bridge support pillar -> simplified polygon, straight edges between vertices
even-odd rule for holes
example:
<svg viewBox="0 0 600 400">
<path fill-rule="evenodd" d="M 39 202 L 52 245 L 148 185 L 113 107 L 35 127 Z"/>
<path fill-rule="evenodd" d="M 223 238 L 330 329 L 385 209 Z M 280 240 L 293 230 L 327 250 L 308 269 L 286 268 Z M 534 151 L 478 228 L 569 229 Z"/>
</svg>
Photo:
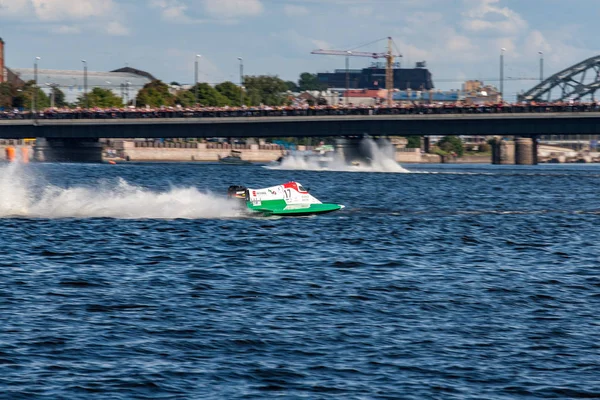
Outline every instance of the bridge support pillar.
<svg viewBox="0 0 600 400">
<path fill-rule="evenodd" d="M 389 139 L 380 138 L 377 143 L 370 137 L 361 138 L 355 137 L 343 137 L 335 139 L 335 150 L 341 160 L 342 158 L 346 164 L 358 163 L 365 164 L 365 163 L 370 164 L 372 159 L 373 161 L 379 152 L 385 152 L 389 151 L 393 153 L 388 156 L 395 157 L 395 149 L 392 145 Z"/>
<path fill-rule="evenodd" d="M 429 136 L 424 136 L 422 142 L 422 149 L 423 149 L 425 153 L 429 153 L 431 149 L 431 141 Z"/>
<path fill-rule="evenodd" d="M 335 138 L 335 150 L 341 160 L 342 158 L 346 164 L 350 164 L 354 162 L 361 162 L 364 158 L 361 154 L 360 145 L 362 138 L 357 138 L 344 137 L 340 138 Z"/>
<path fill-rule="evenodd" d="M 515 139 L 515 163 L 519 165 L 537 165 L 537 142 L 531 138 L 520 137 Z"/>
<path fill-rule="evenodd" d="M 68 139 L 37 138 L 34 148 L 34 160 L 40 162 L 71 162 L 94 163 L 102 162 L 102 145 L 98 139 L 82 139 L 78 138 Z"/>
<path fill-rule="evenodd" d="M 501 138 L 496 138 L 492 143 L 492 164 L 503 165 L 511 165 L 515 163 L 515 145 L 514 141 L 510 140 L 505 140 Z"/>
</svg>

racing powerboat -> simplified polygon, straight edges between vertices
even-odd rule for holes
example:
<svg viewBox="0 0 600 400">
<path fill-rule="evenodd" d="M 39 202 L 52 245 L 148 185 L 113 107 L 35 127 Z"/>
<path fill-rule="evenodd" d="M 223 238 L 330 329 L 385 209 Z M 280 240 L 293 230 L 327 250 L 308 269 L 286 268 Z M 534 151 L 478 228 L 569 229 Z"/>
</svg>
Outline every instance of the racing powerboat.
<svg viewBox="0 0 600 400">
<path fill-rule="evenodd" d="M 279 215 L 296 216 L 327 213 L 342 209 L 345 206 L 332 203 L 323 203 L 310 194 L 299 182 L 292 181 L 281 185 L 260 189 L 254 189 L 241 186 L 230 186 L 228 190 L 228 197 L 242 200 L 250 211 L 261 213 L 264 215 Z"/>
<path fill-rule="evenodd" d="M 243 160 L 241 155 L 241 151 L 237 150 L 232 150 L 229 155 L 225 157 L 220 157 L 222 156 L 218 155 L 218 161 L 223 164 L 236 165 L 249 165 L 253 164 L 249 161 L 245 160 Z"/>
</svg>

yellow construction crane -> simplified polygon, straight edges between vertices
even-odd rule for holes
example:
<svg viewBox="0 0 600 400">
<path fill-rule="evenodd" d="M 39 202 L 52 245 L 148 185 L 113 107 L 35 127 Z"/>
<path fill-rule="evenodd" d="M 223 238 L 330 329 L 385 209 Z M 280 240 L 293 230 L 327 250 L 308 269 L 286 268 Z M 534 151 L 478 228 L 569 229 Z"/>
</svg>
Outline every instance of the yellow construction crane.
<svg viewBox="0 0 600 400">
<path fill-rule="evenodd" d="M 328 50 L 320 49 L 312 51 L 311 54 L 346 56 L 346 91 L 349 91 L 349 64 L 348 57 L 354 56 L 359 57 L 368 57 L 376 59 L 382 58 L 386 58 L 386 80 L 387 102 L 388 107 L 392 105 L 392 97 L 394 86 L 393 66 L 395 57 L 403 57 L 399 54 L 394 56 L 392 49 L 393 45 L 393 41 L 391 37 L 387 37 L 388 43 L 386 52 L 368 52 L 349 50 Z"/>
</svg>

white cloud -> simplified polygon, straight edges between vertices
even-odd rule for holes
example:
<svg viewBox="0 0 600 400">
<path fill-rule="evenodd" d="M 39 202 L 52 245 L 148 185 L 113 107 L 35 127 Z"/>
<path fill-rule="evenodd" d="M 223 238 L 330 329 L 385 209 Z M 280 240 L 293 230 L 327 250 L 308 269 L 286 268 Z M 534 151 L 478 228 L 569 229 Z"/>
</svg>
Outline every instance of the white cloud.
<svg viewBox="0 0 600 400">
<path fill-rule="evenodd" d="M 0 16 L 9 16 L 7 17 L 25 15 L 30 9 L 31 5 L 29 0 L 0 0 Z"/>
<path fill-rule="evenodd" d="M 150 3 L 152 7 L 161 9 L 162 13 L 162 17 L 167 20 L 175 22 L 183 22 L 188 23 L 193 21 L 187 16 L 186 12 L 188 9 L 187 5 L 177 0 L 154 0 Z"/>
<path fill-rule="evenodd" d="M 117 21 L 111 21 L 106 27 L 106 31 L 109 35 L 116 36 L 124 36 L 129 35 L 129 29 Z"/>
<path fill-rule="evenodd" d="M 0 0 L 0 16 L 25 18 L 34 15 L 38 20 L 45 21 L 54 21 L 83 20 L 93 18 L 101 18 L 115 12 L 115 5 L 112 0 Z"/>
<path fill-rule="evenodd" d="M 367 17 L 372 15 L 373 13 L 373 8 L 368 6 L 358 6 L 356 7 L 350 7 L 349 10 L 350 15 L 354 16 L 355 17 Z"/>
<path fill-rule="evenodd" d="M 232 24 L 238 22 L 237 18 L 244 16 L 255 16 L 261 14 L 263 10 L 263 6 L 260 0 L 201 0 L 201 2 L 194 2 L 190 0 L 151 0 L 150 6 L 161 10 L 161 14 L 164 19 L 170 22 L 184 24 L 209 22 L 216 20 L 221 23 Z M 208 18 L 195 18 L 194 15 L 205 14 Z"/>
<path fill-rule="evenodd" d="M 464 20 L 462 26 L 467 30 L 475 32 L 484 32 L 497 33 L 507 35 L 517 35 L 523 32 L 527 27 L 527 22 L 516 12 L 506 7 L 499 7 L 495 5 L 500 0 L 464 0 L 469 10 L 463 13 Z"/>
<path fill-rule="evenodd" d="M 469 53 L 475 50 L 475 48 L 468 37 L 463 36 L 459 35 L 455 35 L 446 38 L 445 48 L 451 52 L 456 52 Z"/>
<path fill-rule="evenodd" d="M 85 19 L 93 17 L 100 17 L 105 16 L 112 12 L 114 8 L 113 0 L 31 0 L 33 7 L 38 18 L 43 21 L 56 21 L 70 19 Z"/>
<path fill-rule="evenodd" d="M 204 0 L 203 3 L 205 11 L 209 14 L 214 17 L 226 19 L 229 18 L 233 18 L 245 16 L 255 16 L 261 14 L 263 10 L 263 6 L 260 0 Z"/>
<path fill-rule="evenodd" d="M 66 25 L 61 25 L 53 28 L 50 30 L 54 33 L 61 34 L 68 34 L 66 35 L 73 34 L 77 34 L 81 32 L 80 28 L 76 26 Z"/>
<path fill-rule="evenodd" d="M 305 16 L 309 14 L 309 10 L 306 8 L 307 7 L 288 4 L 284 6 L 284 13 L 288 16 L 296 17 L 299 16 Z"/>
</svg>

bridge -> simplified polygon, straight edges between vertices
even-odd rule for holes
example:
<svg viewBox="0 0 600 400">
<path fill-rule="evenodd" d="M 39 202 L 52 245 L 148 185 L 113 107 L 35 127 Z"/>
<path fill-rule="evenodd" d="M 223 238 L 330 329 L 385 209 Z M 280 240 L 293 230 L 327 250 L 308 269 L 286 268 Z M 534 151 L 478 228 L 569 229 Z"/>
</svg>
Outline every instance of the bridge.
<svg viewBox="0 0 600 400">
<path fill-rule="evenodd" d="M 232 138 L 255 137 L 323 137 L 362 136 L 366 134 L 373 136 L 484 135 L 516 136 L 533 137 L 539 135 L 553 135 L 600 134 L 600 111 L 580 112 L 462 114 L 355 115 L 238 117 L 200 118 L 115 119 L 68 119 L 0 120 L 0 137 L 8 139 L 38 138 L 57 139 L 142 138 L 197 138 L 220 137 Z"/>
<path fill-rule="evenodd" d="M 519 96 L 519 100 L 528 101 L 551 101 L 579 100 L 589 96 L 593 102 L 595 95 L 600 88 L 600 56 L 595 56 L 582 61 L 554 74 Z"/>
<path fill-rule="evenodd" d="M 482 135 L 518 137 L 528 141 L 527 148 L 532 147 L 532 138 L 541 135 L 561 135 L 600 134 L 600 111 L 583 112 L 498 113 L 482 114 L 478 113 L 454 114 L 362 115 L 291 116 L 187 118 L 125 119 L 72 119 L 0 120 L 0 137 L 8 139 L 38 138 L 37 159 L 49 161 L 101 161 L 100 138 L 198 138 L 219 137 L 236 138 L 259 137 L 267 138 L 280 137 L 333 137 L 344 138 L 361 137 L 365 135 L 377 136 Z M 354 146 L 347 140 L 344 146 L 349 147 Z"/>
</svg>

